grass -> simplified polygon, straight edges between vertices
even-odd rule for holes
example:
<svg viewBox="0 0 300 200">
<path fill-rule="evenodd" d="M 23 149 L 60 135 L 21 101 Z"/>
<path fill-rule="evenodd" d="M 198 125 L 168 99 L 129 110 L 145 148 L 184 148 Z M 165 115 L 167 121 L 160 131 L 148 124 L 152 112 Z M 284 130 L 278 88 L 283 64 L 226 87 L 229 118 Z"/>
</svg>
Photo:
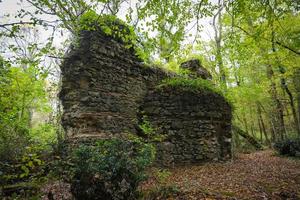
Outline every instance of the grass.
<svg viewBox="0 0 300 200">
<path fill-rule="evenodd" d="M 203 91 L 209 91 L 214 92 L 222 96 L 223 96 L 223 94 L 221 90 L 219 89 L 210 81 L 199 78 L 195 79 L 191 79 L 186 77 L 175 77 L 177 78 L 172 78 L 163 80 L 161 84 L 157 86 L 157 89 L 163 89 L 169 87 L 173 88 L 174 89 L 180 89 L 184 91 L 196 92 Z"/>
</svg>

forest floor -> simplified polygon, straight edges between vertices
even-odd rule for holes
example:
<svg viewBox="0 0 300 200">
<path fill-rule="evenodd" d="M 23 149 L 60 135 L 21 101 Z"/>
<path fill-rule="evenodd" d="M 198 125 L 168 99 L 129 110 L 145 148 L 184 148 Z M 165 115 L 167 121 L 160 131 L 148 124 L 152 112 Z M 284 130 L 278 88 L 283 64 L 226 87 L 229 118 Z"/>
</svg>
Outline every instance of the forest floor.
<svg viewBox="0 0 300 200">
<path fill-rule="evenodd" d="M 197 199 L 245 199 L 264 200 L 269 199 L 273 200 L 282 199 L 300 200 L 300 160 L 293 159 L 284 157 L 280 157 L 270 150 L 266 150 L 249 154 L 239 154 L 236 158 L 229 162 L 223 163 L 209 163 L 197 166 L 181 167 L 170 170 L 171 174 L 167 180 L 165 185 L 171 185 L 179 190 L 178 194 L 167 199 L 193 200 Z M 155 178 L 151 178 L 144 186 L 144 189 L 149 188 L 157 187 Z"/>
<path fill-rule="evenodd" d="M 150 171 L 150 179 L 142 184 L 140 189 L 144 195 L 144 200 L 202 200 L 232 200 L 236 199 L 271 200 L 300 200 L 300 159 L 295 159 L 278 156 L 274 151 L 268 150 L 246 154 L 238 154 L 233 160 L 222 163 L 210 163 L 194 166 L 188 166 L 178 167 L 164 171 L 159 176 L 157 172 L 159 170 L 153 167 Z M 36 199 L 48 200 L 52 199 L 59 200 L 69 200 L 73 199 L 70 190 L 70 185 L 60 180 L 49 181 L 41 186 L 41 192 L 42 198 Z M 6 199 L 13 199 L 11 198 L 3 198 Z"/>
</svg>

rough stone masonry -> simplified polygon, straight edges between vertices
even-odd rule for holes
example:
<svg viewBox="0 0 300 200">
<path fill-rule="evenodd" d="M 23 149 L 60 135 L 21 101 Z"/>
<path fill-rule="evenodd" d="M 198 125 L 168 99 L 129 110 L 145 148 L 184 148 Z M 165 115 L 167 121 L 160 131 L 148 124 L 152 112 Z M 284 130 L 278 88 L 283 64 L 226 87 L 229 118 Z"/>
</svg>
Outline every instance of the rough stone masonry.
<svg viewBox="0 0 300 200">
<path fill-rule="evenodd" d="M 88 139 L 96 139 L 116 137 L 129 133 L 138 134 L 141 118 L 145 116 L 157 134 L 165 135 L 163 142 L 157 142 L 157 164 L 168 166 L 197 163 L 212 160 L 225 160 L 231 158 L 231 108 L 227 101 L 220 95 L 211 91 L 200 90 L 196 92 L 185 91 L 180 88 L 166 88 L 158 90 L 156 86 L 164 79 L 179 76 L 173 73 L 165 71 L 159 68 L 145 66 L 141 60 L 136 56 L 134 50 L 126 48 L 122 42 L 113 39 L 100 31 L 82 31 L 77 44 L 71 47 L 61 67 L 62 75 L 62 87 L 60 95 L 64 110 L 62 124 L 69 140 Z M 209 73 L 201 67 L 199 61 L 193 60 L 182 64 L 183 68 L 191 70 L 192 78 L 198 77 L 211 79 Z"/>
</svg>

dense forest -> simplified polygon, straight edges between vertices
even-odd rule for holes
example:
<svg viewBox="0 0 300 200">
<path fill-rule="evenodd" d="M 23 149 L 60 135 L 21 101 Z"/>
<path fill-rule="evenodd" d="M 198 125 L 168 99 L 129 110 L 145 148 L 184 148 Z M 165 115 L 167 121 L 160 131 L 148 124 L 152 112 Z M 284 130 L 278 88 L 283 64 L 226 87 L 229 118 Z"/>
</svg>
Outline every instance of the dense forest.
<svg viewBox="0 0 300 200">
<path fill-rule="evenodd" d="M 0 197 L 4 199 L 215 199 L 300 199 L 300 7 L 300 2 L 296 0 L 4 0 L 0 1 L 0 187 Z M 209 98 L 198 91 L 209 91 L 210 101 L 206 107 L 212 109 L 216 106 L 224 107 L 225 103 L 215 103 L 215 99 L 224 98 L 230 108 L 230 137 L 223 141 L 230 141 L 228 159 L 213 159 L 200 163 L 162 167 L 154 165 L 156 157 L 160 158 L 156 143 L 164 141 L 165 135 L 156 134 L 154 114 L 168 115 L 154 109 L 151 101 L 146 99 L 145 110 L 136 128 L 137 133 L 130 133 L 124 138 L 113 138 L 97 141 L 95 145 L 74 144 L 67 133 L 68 125 L 65 114 L 74 108 L 67 99 L 67 93 L 73 83 L 66 82 L 66 77 L 77 74 L 71 82 L 79 81 L 85 72 L 72 69 L 76 64 L 74 60 L 81 56 L 91 60 L 89 55 L 81 55 L 79 50 L 84 48 L 85 33 L 101 32 L 105 41 L 91 41 L 100 49 L 106 45 L 110 48 L 123 49 L 120 55 L 136 57 L 141 66 L 141 74 L 148 66 L 176 77 L 162 81 L 152 96 L 170 94 L 170 102 L 178 96 L 189 92 L 202 98 Z M 198 60 L 198 64 L 205 73 L 205 78 L 194 78 L 191 70 L 180 67 L 190 60 Z M 194 116 L 181 111 L 186 118 L 177 120 L 187 124 Z M 174 126 L 183 130 L 189 128 L 177 121 Z M 133 95 L 129 101 L 136 102 L 135 91 L 131 88 Z M 114 47 L 110 40 L 120 43 L 121 47 Z M 79 53 L 70 60 L 65 57 Z M 113 108 L 123 110 L 111 102 Z M 112 53 L 112 57 L 119 55 L 117 51 Z M 177 87 L 185 88 L 181 94 Z"/>
</svg>

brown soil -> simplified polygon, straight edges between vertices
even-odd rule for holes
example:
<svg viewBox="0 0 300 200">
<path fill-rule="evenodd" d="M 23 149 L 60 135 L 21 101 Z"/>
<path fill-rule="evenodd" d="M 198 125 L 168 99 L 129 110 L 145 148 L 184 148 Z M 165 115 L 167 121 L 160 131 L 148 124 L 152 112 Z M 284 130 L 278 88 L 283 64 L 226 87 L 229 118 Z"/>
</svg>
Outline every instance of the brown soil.
<svg viewBox="0 0 300 200">
<path fill-rule="evenodd" d="M 180 167 L 170 170 L 172 174 L 167 181 L 167 185 L 171 185 L 177 187 L 180 191 L 175 197 L 171 197 L 167 199 L 187 199 L 191 200 L 198 199 L 246 199 L 265 200 L 269 199 L 273 200 L 282 199 L 300 200 L 300 160 L 281 157 L 277 156 L 273 151 L 267 150 L 269 151 L 262 151 L 249 154 L 239 154 L 236 159 L 226 163 L 209 163 L 199 166 L 192 166 Z M 144 189 L 147 190 L 157 186 L 155 178 L 144 184 Z"/>
</svg>

